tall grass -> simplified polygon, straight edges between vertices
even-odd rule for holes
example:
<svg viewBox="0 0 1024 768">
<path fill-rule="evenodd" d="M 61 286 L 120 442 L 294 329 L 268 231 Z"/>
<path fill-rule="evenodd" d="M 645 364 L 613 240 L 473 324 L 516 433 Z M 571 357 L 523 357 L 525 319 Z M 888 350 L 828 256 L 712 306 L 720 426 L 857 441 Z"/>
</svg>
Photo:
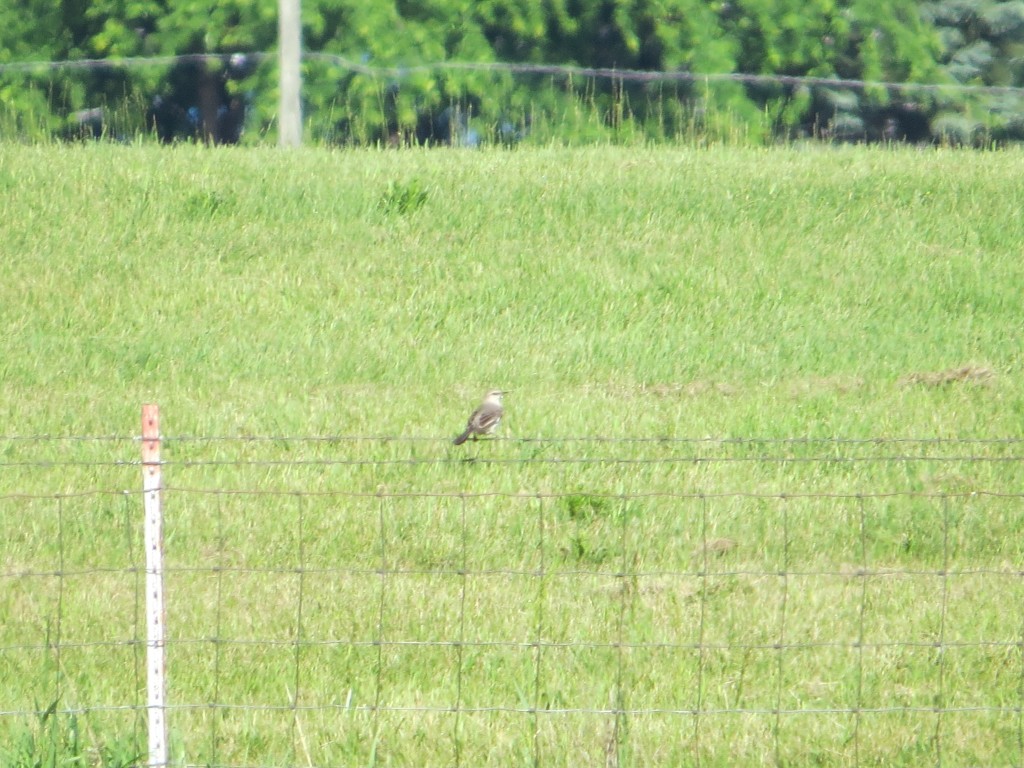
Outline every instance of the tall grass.
<svg viewBox="0 0 1024 768">
<path fill-rule="evenodd" d="M 1005 765 L 1021 763 L 1022 563 L 1019 443 L 1021 416 L 1022 156 L 1015 152 L 613 147 L 500 151 L 271 151 L 2 145 L 0 152 L 5 277 L 0 291 L 0 435 L 123 435 L 111 441 L 0 440 L 0 670 L 7 711 L 82 711 L 96 746 L 131 737 L 142 692 L 137 498 L 136 434 L 140 402 L 160 402 L 166 435 L 170 699 L 176 756 L 183 762 L 233 765 L 646 764 Z M 449 444 L 483 390 L 511 388 L 501 439 L 456 450 Z M 0 716 L 0 742 L 34 728 L 31 718 Z M 323 440 L 189 440 L 186 436 L 321 436 Z"/>
<path fill-rule="evenodd" d="M 496 72 L 436 72 L 412 86 L 402 78 L 355 74 L 339 88 L 337 74 L 314 70 L 307 75 L 304 114 L 306 140 L 316 145 L 357 147 L 420 144 L 467 146 L 528 146 L 613 144 L 631 146 L 648 143 L 752 145 L 771 141 L 768 121 L 751 105 L 741 115 L 736 104 L 746 104 L 734 84 L 639 83 L 567 74 L 543 75 Z M 64 70 L 58 73 L 7 73 L 3 78 L 11 97 L 0 105 L 0 140 L 33 143 L 99 138 L 120 143 L 156 142 L 152 96 L 158 93 L 166 106 L 159 118 L 180 142 L 200 142 L 200 126 L 186 119 L 186 111 L 198 108 L 186 91 L 167 91 L 168 84 L 180 80 L 163 64 L 145 63 L 140 70 Z M 253 146 L 276 142 L 277 76 L 270 59 L 256 67 L 256 73 L 244 81 L 231 81 L 232 92 L 246 103 L 246 120 L 240 143 Z M 107 81 L 98 91 L 96 79 Z"/>
</svg>

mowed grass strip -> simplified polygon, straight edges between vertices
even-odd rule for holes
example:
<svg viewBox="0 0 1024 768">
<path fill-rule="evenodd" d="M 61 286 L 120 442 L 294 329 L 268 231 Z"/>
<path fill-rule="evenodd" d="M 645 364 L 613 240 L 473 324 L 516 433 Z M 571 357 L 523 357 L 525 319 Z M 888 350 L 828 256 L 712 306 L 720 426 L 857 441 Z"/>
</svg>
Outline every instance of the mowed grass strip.
<svg viewBox="0 0 1024 768">
<path fill-rule="evenodd" d="M 99 744 L 139 732 L 138 715 L 118 707 L 144 704 L 138 442 L 140 403 L 161 404 L 165 482 L 170 722 L 179 759 L 213 764 L 632 765 L 817 763 L 821 765 L 1020 764 L 1022 616 L 1020 302 L 1024 154 L 875 150 L 631 149 L 359 152 L 0 146 L 5 277 L 0 290 L 0 576 L 0 670 L 8 709 L 87 708 L 85 736 Z M 454 448 L 450 441 L 487 388 L 511 389 L 499 439 Z M 0 734 L 21 739 L 27 719 L 5 715 Z M 14 440 L 14 435 L 113 436 L 110 440 Z"/>
</svg>

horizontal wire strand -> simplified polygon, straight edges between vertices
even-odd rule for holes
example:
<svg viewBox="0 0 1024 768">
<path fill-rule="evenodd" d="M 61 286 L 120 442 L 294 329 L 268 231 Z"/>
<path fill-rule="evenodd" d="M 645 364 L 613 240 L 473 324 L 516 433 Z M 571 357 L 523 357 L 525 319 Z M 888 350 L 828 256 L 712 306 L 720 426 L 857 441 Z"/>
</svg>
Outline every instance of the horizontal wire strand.
<svg viewBox="0 0 1024 768">
<path fill-rule="evenodd" d="M 812 86 L 860 90 L 877 89 L 921 93 L 964 92 L 991 95 L 1011 95 L 1024 94 L 1023 87 L 967 84 L 957 82 L 939 83 L 901 82 L 878 80 L 846 79 L 837 77 L 726 72 L 712 73 L 697 73 L 683 70 L 667 71 L 588 67 L 558 64 L 501 62 L 444 61 L 397 67 L 377 66 L 355 61 L 344 56 L 326 52 L 304 52 L 302 58 L 307 62 L 323 62 L 365 76 L 384 79 L 403 79 L 416 74 L 444 71 L 466 71 L 589 78 L 625 82 L 676 82 L 691 83 L 734 82 L 750 85 L 775 84 L 789 86 Z M 40 60 L 5 62 L 0 65 L 0 73 L 72 70 L 127 69 L 229 60 L 238 57 L 258 62 L 277 59 L 277 53 L 260 51 L 107 58 L 86 58 L 70 60 Z"/>
<path fill-rule="evenodd" d="M 1024 443 L 1024 437 L 959 437 L 953 438 L 931 437 L 887 437 L 879 436 L 859 438 L 827 437 L 698 437 L 586 435 L 559 436 L 489 437 L 486 442 L 499 443 L 626 443 L 752 445 L 778 444 L 783 445 L 818 444 L 853 445 L 921 444 L 926 445 L 1011 445 Z M 162 443 L 187 442 L 237 442 L 241 443 L 290 442 L 330 443 L 337 442 L 450 442 L 450 436 L 381 434 L 373 435 L 316 434 L 296 435 L 226 435 L 168 434 L 160 437 Z M 138 435 L 86 435 L 8 434 L 0 436 L 0 441 L 37 442 L 77 441 L 82 442 L 139 442 L 143 439 Z"/>
<path fill-rule="evenodd" d="M 981 705 L 937 707 L 932 705 L 914 705 L 855 708 L 828 707 L 806 708 L 758 708 L 740 707 L 695 709 L 659 707 L 614 709 L 610 708 L 560 707 L 473 706 L 465 705 L 461 707 L 461 713 L 507 713 L 553 715 L 583 714 L 596 715 L 625 715 L 634 716 L 658 714 L 688 716 L 699 715 L 808 715 L 847 714 L 944 713 L 948 714 L 965 713 L 1018 714 L 1022 707 L 1010 705 Z M 197 703 L 165 704 L 164 709 L 169 712 L 180 711 L 214 710 L 259 712 L 328 711 L 363 713 L 371 713 L 377 709 L 388 712 L 403 713 L 454 713 L 453 706 L 346 704 L 322 703 L 298 705 L 286 704 L 217 703 Z M 146 705 L 102 705 L 58 708 L 50 714 L 73 715 L 107 712 L 146 712 Z M 0 710 L 0 717 L 19 715 L 40 716 L 49 710 Z M 229 768 L 220 763 L 217 768 Z"/>
<path fill-rule="evenodd" d="M 623 493 L 595 491 L 536 492 L 486 491 L 473 492 L 461 491 L 355 491 L 344 489 L 305 490 L 280 488 L 212 488 L 192 486 L 165 485 L 161 488 L 162 492 L 198 495 L 257 496 L 281 497 L 285 496 L 340 497 L 359 499 L 385 498 L 390 499 L 474 499 L 501 498 L 522 500 L 587 498 L 632 500 L 661 498 L 682 500 L 717 499 L 787 500 L 812 499 L 828 499 L 837 500 L 915 498 L 929 499 L 990 497 L 1011 499 L 1024 497 L 1024 492 L 978 489 L 959 491 L 889 491 L 849 493 L 804 491 L 798 492 L 755 492 L 733 491 L 710 492 L 694 491 L 658 491 Z M 102 496 L 144 495 L 142 490 L 119 490 L 98 488 L 71 492 L 0 494 L 0 500 L 48 500 Z"/>
</svg>

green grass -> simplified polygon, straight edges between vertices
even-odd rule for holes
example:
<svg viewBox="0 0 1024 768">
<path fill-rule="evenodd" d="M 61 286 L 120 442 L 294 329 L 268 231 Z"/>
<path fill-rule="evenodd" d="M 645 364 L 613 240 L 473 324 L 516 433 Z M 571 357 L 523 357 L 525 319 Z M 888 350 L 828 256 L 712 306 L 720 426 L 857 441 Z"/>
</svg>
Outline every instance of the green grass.
<svg viewBox="0 0 1024 768">
<path fill-rule="evenodd" d="M 1024 601 L 1020 443 L 1022 416 L 1021 316 L 1024 154 L 866 149 L 604 148 L 472 152 L 0 146 L 4 272 L 0 298 L 0 435 L 117 436 L 99 441 L 0 439 L 0 744 L 62 744 L 68 717 L 83 735 L 64 762 L 112 765 L 136 742 L 145 682 L 142 648 L 139 470 L 133 463 L 141 402 L 161 404 L 165 466 L 170 715 L 176 761 L 220 765 L 604 765 L 823 765 L 1021 765 Z M 501 439 L 455 448 L 449 443 L 482 393 L 493 385 L 511 389 Z M 187 436 L 331 438 L 201 441 Z"/>
</svg>

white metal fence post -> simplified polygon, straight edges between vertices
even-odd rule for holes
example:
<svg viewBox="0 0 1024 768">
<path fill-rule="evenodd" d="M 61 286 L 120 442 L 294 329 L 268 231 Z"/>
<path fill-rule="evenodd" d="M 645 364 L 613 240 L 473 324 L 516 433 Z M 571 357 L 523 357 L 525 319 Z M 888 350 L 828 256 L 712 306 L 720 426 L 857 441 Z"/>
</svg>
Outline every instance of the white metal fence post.
<svg viewBox="0 0 1024 768">
<path fill-rule="evenodd" d="M 144 540 L 146 552 L 147 695 L 149 764 L 153 768 L 163 768 L 168 764 L 167 729 L 164 710 L 166 689 L 165 670 L 165 613 L 163 595 L 163 548 L 161 490 L 162 483 L 160 449 L 159 408 L 155 403 L 142 406 L 142 451 L 144 514 Z"/>
</svg>

